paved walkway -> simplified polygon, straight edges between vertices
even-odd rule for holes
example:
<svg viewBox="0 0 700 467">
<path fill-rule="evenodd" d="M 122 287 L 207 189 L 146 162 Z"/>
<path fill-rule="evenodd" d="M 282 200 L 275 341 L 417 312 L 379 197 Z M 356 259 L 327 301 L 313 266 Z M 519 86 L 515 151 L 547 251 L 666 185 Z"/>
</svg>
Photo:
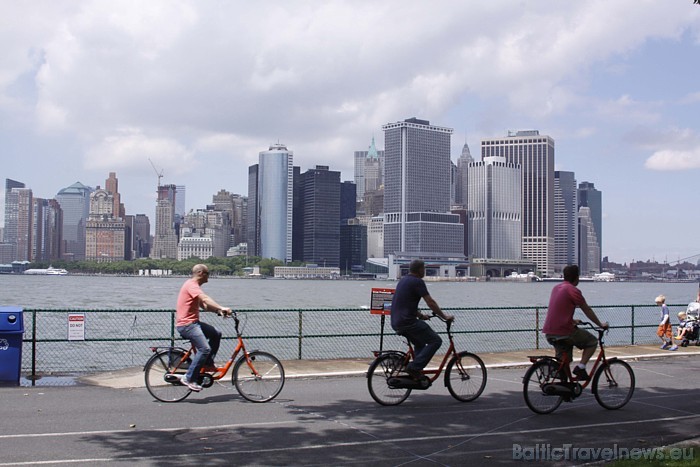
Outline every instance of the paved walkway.
<svg viewBox="0 0 700 467">
<path fill-rule="evenodd" d="M 370 357 L 365 359 L 319 360 L 286 360 L 282 362 L 287 378 L 320 377 L 358 375 L 364 374 L 372 360 Z M 611 357 L 618 357 L 628 361 L 637 359 L 664 358 L 693 355 L 700 356 L 700 346 L 691 345 L 687 347 L 681 347 L 676 351 L 661 350 L 658 345 L 606 346 L 606 356 Z M 143 368 L 139 367 L 79 377 L 79 383 L 115 388 L 136 388 L 145 386 Z M 529 366 L 528 355 L 553 355 L 553 351 L 548 349 L 479 354 L 488 368 Z M 438 367 L 441 357 L 433 359 L 432 366 Z"/>
</svg>

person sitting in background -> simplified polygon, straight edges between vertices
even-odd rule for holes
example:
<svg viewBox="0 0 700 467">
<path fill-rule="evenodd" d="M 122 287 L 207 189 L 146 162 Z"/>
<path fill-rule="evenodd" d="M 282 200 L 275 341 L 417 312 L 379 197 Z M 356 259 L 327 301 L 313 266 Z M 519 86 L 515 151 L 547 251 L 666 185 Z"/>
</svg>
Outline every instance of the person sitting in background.
<svg viewBox="0 0 700 467">
<path fill-rule="evenodd" d="M 685 336 L 690 329 L 688 325 L 687 315 L 685 311 L 678 312 L 679 324 L 677 330 L 677 334 L 674 339 L 681 341 L 685 339 Z"/>
</svg>

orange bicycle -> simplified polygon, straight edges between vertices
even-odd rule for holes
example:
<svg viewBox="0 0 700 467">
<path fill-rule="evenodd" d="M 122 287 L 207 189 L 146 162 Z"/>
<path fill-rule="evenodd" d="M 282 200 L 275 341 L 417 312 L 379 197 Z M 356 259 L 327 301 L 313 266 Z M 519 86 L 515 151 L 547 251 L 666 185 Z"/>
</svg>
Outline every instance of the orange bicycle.
<svg viewBox="0 0 700 467">
<path fill-rule="evenodd" d="M 453 340 L 451 329 L 452 321 L 447 321 L 438 316 L 433 314 L 437 318 L 446 323 L 447 333 L 450 345 L 438 368 L 433 370 L 423 369 L 423 378 L 417 381 L 404 373 L 406 366 L 414 357 L 414 350 L 410 342 L 407 338 L 408 352 L 394 351 L 380 351 L 374 352 L 376 358 L 370 365 L 367 375 L 370 395 L 376 402 L 382 405 L 398 405 L 407 399 L 413 389 L 420 390 L 428 389 L 441 373 L 446 363 L 444 383 L 453 397 L 462 402 L 472 401 L 479 397 L 485 388 L 487 377 L 486 367 L 480 357 L 472 353 L 464 351 L 457 353 Z"/>
<path fill-rule="evenodd" d="M 253 402 L 266 402 L 275 398 L 282 390 L 285 380 L 285 374 L 281 362 L 272 354 L 256 350 L 248 352 L 243 341 L 238 314 L 233 311 L 237 343 L 231 356 L 224 366 L 216 367 L 216 371 L 212 373 L 205 372 L 203 368 L 200 374 L 200 383 L 204 389 L 211 387 L 215 381 L 222 379 L 233 365 L 232 383 L 243 398 Z M 188 349 L 177 347 L 151 347 L 154 354 L 144 366 L 146 387 L 151 395 L 159 401 L 168 402 L 177 402 L 185 399 L 192 391 L 181 382 L 181 376 L 185 374 L 191 362 L 191 355 L 196 351 L 193 346 Z M 243 353 L 237 360 L 239 352 Z"/>
<path fill-rule="evenodd" d="M 605 355 L 603 337 L 605 330 L 594 326 L 586 321 L 578 323 L 598 332 L 599 349 L 597 358 L 591 372 L 592 379 L 580 381 L 573 375 L 570 369 L 570 358 L 566 352 L 563 359 L 547 356 L 530 356 L 531 365 L 523 377 L 523 393 L 526 404 L 533 411 L 540 414 L 552 413 L 564 401 L 570 402 L 577 398 L 590 382 L 592 391 L 600 406 L 612 410 L 621 408 L 628 403 L 632 396 L 635 386 L 635 377 L 631 367 L 625 362 L 616 358 L 607 359 Z"/>
</svg>

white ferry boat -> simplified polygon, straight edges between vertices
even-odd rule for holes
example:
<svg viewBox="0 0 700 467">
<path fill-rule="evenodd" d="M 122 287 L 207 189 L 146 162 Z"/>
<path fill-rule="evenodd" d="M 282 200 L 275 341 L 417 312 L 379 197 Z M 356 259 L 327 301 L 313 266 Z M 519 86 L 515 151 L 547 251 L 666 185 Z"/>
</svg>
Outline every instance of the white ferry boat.
<svg viewBox="0 0 700 467">
<path fill-rule="evenodd" d="M 30 275 L 67 275 L 69 272 L 65 269 L 50 267 L 46 269 L 29 269 L 25 270 L 23 274 Z"/>
</svg>

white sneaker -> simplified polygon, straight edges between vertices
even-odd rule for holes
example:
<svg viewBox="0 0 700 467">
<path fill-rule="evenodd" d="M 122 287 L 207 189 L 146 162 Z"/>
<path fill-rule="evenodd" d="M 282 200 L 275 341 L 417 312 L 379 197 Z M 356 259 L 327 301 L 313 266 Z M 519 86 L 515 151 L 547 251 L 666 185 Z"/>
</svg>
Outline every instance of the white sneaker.
<svg viewBox="0 0 700 467">
<path fill-rule="evenodd" d="M 200 392 L 203 388 L 202 386 L 194 382 L 190 381 L 186 378 L 186 375 L 182 375 L 181 378 L 181 383 L 186 386 L 191 390 L 195 392 Z"/>
</svg>

